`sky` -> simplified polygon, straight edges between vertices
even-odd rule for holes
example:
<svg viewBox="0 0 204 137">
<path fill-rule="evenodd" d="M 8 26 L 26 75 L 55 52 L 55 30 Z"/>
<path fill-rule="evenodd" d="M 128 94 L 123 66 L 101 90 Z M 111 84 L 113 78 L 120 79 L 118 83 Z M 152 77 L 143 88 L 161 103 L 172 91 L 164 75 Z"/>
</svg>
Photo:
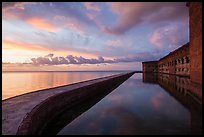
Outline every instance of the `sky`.
<svg viewBox="0 0 204 137">
<path fill-rule="evenodd" d="M 189 41 L 189 12 L 185 2 L 127 2 L 2 2 L 2 57 L 3 71 L 54 71 L 79 70 L 142 70 L 141 66 L 141 62 L 146 61 L 157 60 L 183 45 Z"/>
</svg>

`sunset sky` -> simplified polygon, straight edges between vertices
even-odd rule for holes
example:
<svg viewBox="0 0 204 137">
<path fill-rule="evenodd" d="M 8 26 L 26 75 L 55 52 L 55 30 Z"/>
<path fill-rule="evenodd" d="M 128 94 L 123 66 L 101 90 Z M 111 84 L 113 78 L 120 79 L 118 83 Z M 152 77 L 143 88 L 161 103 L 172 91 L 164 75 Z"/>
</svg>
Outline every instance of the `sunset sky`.
<svg viewBox="0 0 204 137">
<path fill-rule="evenodd" d="M 166 55 L 189 41 L 189 17 L 188 8 L 185 3 L 180 2 L 172 3 L 165 2 L 165 3 L 157 2 L 152 3 L 144 2 L 146 3 L 136 2 L 132 3 L 120 2 L 109 2 L 105 3 L 101 2 L 94 3 L 88 2 L 53 2 L 29 2 L 3 2 L 2 6 L 2 58 L 3 70 L 13 71 L 20 70 L 26 70 L 30 71 L 35 70 L 117 70 L 141 70 L 141 62 L 144 61 L 156 60 Z"/>
</svg>

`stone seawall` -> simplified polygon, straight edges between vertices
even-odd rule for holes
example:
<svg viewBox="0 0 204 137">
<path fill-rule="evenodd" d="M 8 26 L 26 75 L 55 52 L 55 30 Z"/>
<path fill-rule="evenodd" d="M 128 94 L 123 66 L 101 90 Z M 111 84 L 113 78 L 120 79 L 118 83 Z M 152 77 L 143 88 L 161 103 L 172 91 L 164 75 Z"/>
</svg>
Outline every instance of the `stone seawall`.
<svg viewBox="0 0 204 137">
<path fill-rule="evenodd" d="M 48 89 L 43 90 L 22 95 L 8 99 L 2 101 L 2 135 L 13 135 L 17 134 L 22 135 L 26 135 L 41 134 L 49 122 L 66 109 L 68 109 L 83 102 L 83 101 L 92 99 L 98 94 L 105 92 L 111 92 L 114 86 L 115 87 L 122 83 L 136 72 L 132 72 L 130 73 L 125 73 L 106 77 L 87 81 L 69 85 Z"/>
</svg>

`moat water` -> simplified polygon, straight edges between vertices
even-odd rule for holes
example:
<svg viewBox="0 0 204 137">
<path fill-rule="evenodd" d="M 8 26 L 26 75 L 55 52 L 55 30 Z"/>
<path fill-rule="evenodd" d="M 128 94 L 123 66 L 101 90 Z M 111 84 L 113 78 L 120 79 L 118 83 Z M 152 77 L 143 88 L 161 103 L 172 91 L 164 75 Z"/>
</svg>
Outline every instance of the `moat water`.
<svg viewBox="0 0 204 137">
<path fill-rule="evenodd" d="M 108 95 L 98 101 L 95 105 L 91 106 L 89 104 L 89 109 L 88 109 L 76 118 L 67 123 L 58 133 L 58 135 L 99 135 L 97 134 L 107 135 L 136 134 L 134 135 L 163 134 L 200 134 L 202 130 L 202 111 L 200 103 L 190 96 L 189 91 L 189 78 L 182 78 L 174 76 L 166 75 L 154 76 L 156 75 L 145 75 L 141 73 L 136 73 Z M 70 111 L 63 113 L 62 121 L 64 122 L 66 118 L 70 117 Z M 79 111 L 77 110 L 70 110 L 74 113 L 73 111 Z"/>
</svg>

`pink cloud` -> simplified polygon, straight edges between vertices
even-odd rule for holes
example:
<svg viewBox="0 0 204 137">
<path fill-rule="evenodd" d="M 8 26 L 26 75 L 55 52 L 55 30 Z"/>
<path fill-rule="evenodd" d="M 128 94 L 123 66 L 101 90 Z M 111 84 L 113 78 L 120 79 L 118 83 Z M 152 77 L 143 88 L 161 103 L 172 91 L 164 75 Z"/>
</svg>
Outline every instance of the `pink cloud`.
<svg viewBox="0 0 204 137">
<path fill-rule="evenodd" d="M 163 48 L 164 44 L 162 40 L 162 36 L 160 32 L 159 31 L 155 31 L 155 33 L 154 31 L 150 37 L 149 41 L 154 45 L 159 48 Z"/>
<path fill-rule="evenodd" d="M 180 45 L 184 44 L 185 42 L 186 35 L 189 33 L 185 32 L 189 30 L 183 26 L 176 26 L 171 25 L 164 27 L 160 27 L 150 34 L 149 39 L 150 43 L 154 45 L 155 47 L 160 49 L 165 48 L 171 50 L 172 50 Z"/>
<path fill-rule="evenodd" d="M 68 28 L 75 31 L 79 32 L 84 33 L 84 26 L 82 26 L 82 25 L 78 20 L 71 18 L 70 18 L 63 16 L 58 15 L 54 17 L 54 20 L 58 21 L 59 22 L 60 22 L 62 28 Z"/>
<path fill-rule="evenodd" d="M 124 97 L 121 95 L 112 95 L 114 96 L 109 96 L 107 99 L 110 101 L 117 102 L 121 102 L 121 101 Z"/>
<path fill-rule="evenodd" d="M 122 45 L 122 42 L 119 40 L 108 40 L 106 43 L 106 45 L 111 46 L 118 46 Z"/>
<path fill-rule="evenodd" d="M 71 28 L 69 29 L 76 30 L 78 32 L 84 33 L 84 29 L 78 21 L 74 20 L 71 21 L 66 24 L 66 27 Z"/>
<path fill-rule="evenodd" d="M 97 15 L 95 14 L 87 13 L 86 15 L 90 20 L 94 20 L 95 19 Z"/>
<path fill-rule="evenodd" d="M 155 96 L 151 97 L 151 99 L 150 100 L 153 107 L 158 110 L 159 109 L 163 106 L 162 105 L 163 94 L 158 94 Z"/>
<path fill-rule="evenodd" d="M 27 4 L 35 4 L 35 2 L 3 2 L 2 4 L 2 8 L 3 10 L 7 10 L 16 8 L 20 9 L 24 9 L 24 6 Z"/>
<path fill-rule="evenodd" d="M 48 31 L 53 32 L 57 31 L 59 28 L 55 25 L 51 24 L 49 21 L 36 17 L 31 17 L 33 18 L 29 18 L 26 22 L 36 28 L 39 29 Z"/>
<path fill-rule="evenodd" d="M 151 55 L 150 53 L 139 53 L 135 55 L 137 56 L 131 57 L 116 58 L 110 59 L 106 59 L 101 56 L 98 56 L 98 58 L 86 58 L 81 56 L 77 56 L 69 55 L 65 57 L 58 56 L 54 57 L 53 58 L 54 54 L 50 54 L 45 56 L 41 56 L 36 58 L 33 58 L 31 59 L 34 64 L 47 65 L 52 65 L 69 64 L 93 64 L 110 63 L 128 62 L 136 62 L 150 59 L 154 59 L 155 57 L 155 55 Z"/>
<path fill-rule="evenodd" d="M 59 6 L 58 3 L 41 3 L 19 2 L 15 2 L 13 3 L 4 3 L 2 9 L 4 9 L 3 12 L 3 17 L 1 18 L 8 20 L 20 20 L 25 22 L 31 25 L 35 28 L 39 29 L 53 32 L 57 31 L 62 28 L 70 29 L 82 32 L 84 31 L 85 26 L 90 25 L 92 22 L 83 14 L 77 10 L 72 10 L 71 8 L 66 9 L 66 12 L 56 6 Z M 39 10 L 42 6 L 41 12 L 37 11 L 34 7 L 33 11 L 29 6 L 25 6 L 25 5 L 29 5 L 32 4 L 36 4 L 35 8 L 36 7 L 39 7 Z"/>
<path fill-rule="evenodd" d="M 158 22 L 170 20 L 177 20 L 182 19 L 188 16 L 187 7 L 186 9 L 185 3 L 156 3 L 130 2 L 116 2 L 112 3 L 108 3 L 109 6 L 111 10 L 119 16 L 117 23 L 116 21 L 116 26 L 112 27 L 113 28 L 106 27 L 104 31 L 112 34 L 119 35 L 123 34 L 139 24 L 146 21 L 153 23 Z"/>
<path fill-rule="evenodd" d="M 88 59 L 81 56 L 77 57 L 78 56 L 68 55 L 65 57 L 60 57 L 62 56 L 56 57 L 58 56 L 54 57 L 54 54 L 49 54 L 47 55 L 43 57 L 42 56 L 35 58 L 31 58 L 33 64 L 42 65 L 53 65 L 70 64 L 92 64 L 109 63 L 117 63 L 113 60 L 109 60 L 102 58 L 104 57 L 98 56 L 98 58 L 96 59 L 92 59 L 94 58 Z"/>
<path fill-rule="evenodd" d="M 29 50 L 33 50 L 31 51 L 36 50 L 42 51 L 42 50 L 46 51 L 49 50 L 42 45 L 34 44 L 26 42 L 14 41 L 15 40 L 5 39 L 2 41 L 3 49 L 18 49 Z"/>
<path fill-rule="evenodd" d="M 97 3 L 89 2 L 85 2 L 84 5 L 86 9 L 91 10 L 98 12 L 101 10 L 98 4 Z"/>
<path fill-rule="evenodd" d="M 105 26 L 102 22 L 97 19 L 98 12 L 95 12 L 91 13 L 86 13 L 86 15 L 90 20 L 94 22 L 97 27 L 101 30 L 103 31 L 100 33 L 104 32 L 105 28 Z"/>
</svg>

